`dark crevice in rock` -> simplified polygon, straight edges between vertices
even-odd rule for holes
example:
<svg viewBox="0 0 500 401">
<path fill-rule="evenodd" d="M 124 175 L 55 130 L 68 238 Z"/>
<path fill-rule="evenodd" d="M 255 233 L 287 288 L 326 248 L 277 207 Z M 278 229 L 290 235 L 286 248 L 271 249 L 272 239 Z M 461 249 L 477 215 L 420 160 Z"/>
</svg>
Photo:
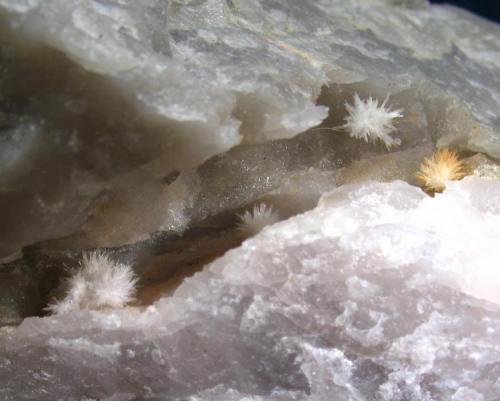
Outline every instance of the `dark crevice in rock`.
<svg viewBox="0 0 500 401">
<path fill-rule="evenodd" d="M 286 218 L 313 208 L 322 193 L 337 186 L 369 178 L 383 180 L 403 179 L 413 184 L 413 174 L 423 155 L 427 155 L 435 145 L 434 129 L 428 125 L 433 116 L 416 91 L 404 91 L 390 96 L 389 103 L 395 108 L 405 108 L 404 117 L 398 124 L 399 131 L 395 133 L 402 141 L 402 145 L 390 152 L 380 143 L 367 143 L 352 138 L 342 130 L 329 130 L 343 124 L 346 115 L 345 102 L 351 103 L 355 92 L 363 98 L 372 96 L 382 100 L 389 94 L 389 88 L 368 81 L 355 84 L 332 84 L 324 86 L 316 104 L 329 107 L 329 116 L 322 124 L 290 139 L 276 140 L 259 144 L 243 144 L 208 160 L 196 169 L 172 172 L 158 181 L 158 187 L 167 192 L 183 181 L 197 183 L 188 189 L 187 194 L 178 193 L 178 201 L 184 204 L 180 211 L 188 223 L 184 231 L 154 231 L 148 239 L 121 246 L 100 247 L 120 261 L 132 264 L 140 278 L 137 305 L 149 304 L 161 297 L 172 293 L 185 278 L 201 270 L 211 261 L 240 244 L 241 240 L 236 230 L 237 215 L 257 202 L 266 202 Z M 94 249 L 99 244 L 98 227 L 105 231 L 114 225 L 119 226 L 127 212 L 134 214 L 133 209 L 127 209 L 131 202 L 125 201 L 123 211 L 113 216 L 108 213 L 109 208 L 117 209 L 121 198 L 126 199 L 128 195 L 125 189 L 108 193 L 104 192 L 93 202 L 93 212 L 82 230 L 65 237 L 56 238 L 25 248 L 23 262 L 29 260 L 30 268 L 38 274 L 29 284 L 46 283 L 36 305 L 19 315 L 23 317 L 42 314 L 45 306 L 65 273 L 64 266 L 77 267 L 81 251 Z M 264 106 L 248 99 L 240 101 L 235 113 L 243 121 L 242 130 L 260 129 L 251 125 L 251 116 L 260 115 Z M 30 287 L 26 285 L 19 292 L 23 298 Z M 315 180 L 320 184 L 321 190 L 314 191 Z M 188 193 L 192 199 L 186 204 Z"/>
<path fill-rule="evenodd" d="M 388 150 L 381 144 L 368 144 L 350 137 L 346 132 L 323 129 L 341 125 L 346 114 L 344 103 L 352 100 L 353 93 L 358 93 L 362 96 L 386 96 L 385 91 L 366 84 L 350 85 L 333 85 L 324 87 L 318 99 L 318 104 L 328 106 L 331 115 L 319 126 L 290 139 L 277 140 L 260 144 L 246 144 L 238 146 L 223 154 L 212 157 L 195 170 L 181 172 L 175 171 L 163 178 L 163 187 L 167 191 L 183 179 L 198 183 L 198 188 L 190 188 L 194 195 L 192 202 L 184 207 L 182 212 L 190 227 L 184 232 L 155 231 L 149 239 L 126 245 L 100 248 L 110 252 L 113 258 L 133 265 L 140 278 L 137 304 L 149 304 L 160 297 L 172 293 L 184 278 L 200 270 L 211 261 L 239 244 L 241 240 L 236 231 L 237 215 L 257 202 L 263 201 L 272 206 L 285 218 L 313 208 L 322 192 L 346 180 L 339 172 L 349 169 L 352 164 L 364 159 L 382 157 L 381 165 L 383 169 Z M 82 250 L 92 250 L 99 242 L 94 224 L 104 224 L 103 228 L 121 224 L 120 214 L 106 222 L 107 211 L 109 207 L 117 208 L 120 192 L 102 197 L 103 207 L 94 202 L 94 216 L 87 221 L 84 231 L 79 231 L 66 237 L 56 238 L 24 249 L 25 260 L 29 260 L 33 270 L 41 273 L 37 280 L 51 284 L 49 289 L 53 291 L 64 276 L 64 264 L 76 268 Z M 406 139 L 406 132 L 400 133 L 403 143 L 400 152 L 430 141 L 421 127 L 415 123 L 422 115 L 407 118 L 406 126 L 413 130 L 412 138 Z M 40 314 L 53 292 L 45 290 L 32 314 Z M 43 267 L 52 264 L 57 265 L 58 280 L 54 280 L 54 271 Z M 390 99 L 400 108 L 398 101 L 405 98 L 405 94 Z M 313 188 L 314 180 L 322 184 L 319 192 Z M 245 115 L 245 103 L 241 103 L 238 113 Z M 186 202 L 186 195 L 179 193 L 179 202 Z M 362 174 L 371 165 L 359 168 Z M 247 112 L 252 115 L 256 113 L 253 109 Z"/>
</svg>

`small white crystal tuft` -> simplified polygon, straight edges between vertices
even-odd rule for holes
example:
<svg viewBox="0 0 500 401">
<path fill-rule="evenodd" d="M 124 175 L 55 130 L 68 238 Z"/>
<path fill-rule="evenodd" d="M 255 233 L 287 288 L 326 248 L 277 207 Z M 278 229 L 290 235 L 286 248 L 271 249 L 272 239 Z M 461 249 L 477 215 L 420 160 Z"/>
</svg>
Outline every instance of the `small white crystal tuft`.
<svg viewBox="0 0 500 401">
<path fill-rule="evenodd" d="M 367 142 L 375 142 L 378 140 L 382 141 L 388 149 L 394 146 L 400 145 L 400 140 L 389 135 L 396 130 L 393 124 L 393 119 L 403 117 L 403 109 L 393 110 L 387 106 L 388 96 L 379 106 L 379 101 L 370 97 L 366 100 L 362 101 L 356 92 L 354 95 L 354 104 L 352 105 L 346 102 L 345 105 L 349 115 L 345 119 L 345 124 L 341 127 L 347 129 L 352 137 L 363 140 Z"/>
<path fill-rule="evenodd" d="M 92 309 L 117 308 L 122 307 L 133 299 L 137 279 L 130 266 L 113 261 L 106 253 L 100 252 L 91 252 L 83 255 L 81 265 L 81 269 L 68 278 L 64 284 L 66 288 L 66 295 L 63 299 L 59 300 L 48 306 L 48 310 L 54 314 L 60 314 L 83 309 Z"/>
<path fill-rule="evenodd" d="M 257 234 L 259 232 L 267 225 L 271 225 L 281 220 L 277 212 L 275 212 L 271 206 L 268 207 L 264 202 L 259 205 L 255 205 L 252 211 L 246 211 L 242 214 L 239 217 L 241 221 L 238 227 L 239 232 L 246 237 L 250 237 Z"/>
</svg>

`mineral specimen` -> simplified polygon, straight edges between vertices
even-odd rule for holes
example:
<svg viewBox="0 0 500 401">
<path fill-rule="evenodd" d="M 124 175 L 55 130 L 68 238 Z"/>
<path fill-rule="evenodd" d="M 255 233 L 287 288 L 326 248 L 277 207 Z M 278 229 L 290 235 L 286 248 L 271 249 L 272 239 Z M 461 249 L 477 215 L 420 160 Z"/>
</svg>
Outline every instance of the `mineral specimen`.
<svg viewBox="0 0 500 401">
<path fill-rule="evenodd" d="M 471 178 L 449 184 L 448 190 L 432 199 L 418 189 L 400 181 L 387 184 L 367 183 L 339 188 L 323 198 L 316 209 L 267 228 L 183 283 L 172 297 L 163 298 L 148 308 L 108 312 L 80 311 L 48 318 L 27 318 L 10 338 L 5 340 L 0 364 L 1 398 L 6 401 L 90 399 L 99 400 L 367 400 L 498 400 L 500 364 L 500 272 L 497 263 L 500 257 L 500 187 L 496 181 Z"/>
<path fill-rule="evenodd" d="M 323 127 L 342 126 L 346 111 L 343 105 L 356 93 L 383 101 L 389 94 L 393 107 L 405 110 L 405 117 L 399 120 L 395 140 L 402 142 L 401 150 L 424 143 L 438 142 L 440 146 L 454 146 L 500 157 L 500 51 L 500 27 L 451 7 L 429 6 L 425 0 L 402 1 L 384 0 L 369 1 L 349 0 L 296 1 L 274 0 L 229 1 L 215 0 L 188 1 L 0 0 L 0 141 L 0 219 L 2 224 L 0 256 L 18 255 L 22 247 L 46 239 L 69 237 L 67 245 L 75 248 L 113 246 L 145 240 L 158 231 L 181 232 L 221 209 L 205 206 L 201 215 L 190 207 L 206 203 L 203 188 L 214 184 L 204 180 L 214 163 L 185 172 L 239 144 L 258 144 L 255 152 L 239 153 L 229 162 L 240 183 L 238 190 L 219 177 L 216 204 L 225 203 L 223 209 L 240 207 L 279 187 L 289 174 L 320 164 L 321 170 L 335 170 L 339 159 L 349 163 L 351 150 L 361 148 L 352 142 L 344 147 L 331 137 L 339 134 L 325 131 L 282 146 L 268 147 L 268 140 L 290 138 L 321 123 L 330 111 Z M 266 165 L 254 171 L 262 161 L 263 148 L 267 154 Z M 182 170 L 175 183 L 170 182 L 176 169 Z M 365 151 L 380 152 L 384 149 L 370 147 Z"/>
<path fill-rule="evenodd" d="M 498 401 L 500 397 L 500 183 L 500 27 L 452 7 L 430 5 L 424 0 L 0 0 L 0 321 L 0 401 L 202 401 L 331 401 Z M 96 249 L 109 255 L 117 265 L 133 266 L 138 282 L 136 303 L 46 316 L 42 313 L 65 274 L 75 274 L 83 252 Z M 446 183 L 444 192 L 431 197 L 416 186 L 415 171 L 438 147 L 455 149 L 473 176 Z M 354 95 L 399 114 L 368 133 L 398 146 L 388 148 L 379 141 L 361 141 L 348 135 Z M 264 203 L 283 219 L 242 242 L 238 216 Z"/>
</svg>

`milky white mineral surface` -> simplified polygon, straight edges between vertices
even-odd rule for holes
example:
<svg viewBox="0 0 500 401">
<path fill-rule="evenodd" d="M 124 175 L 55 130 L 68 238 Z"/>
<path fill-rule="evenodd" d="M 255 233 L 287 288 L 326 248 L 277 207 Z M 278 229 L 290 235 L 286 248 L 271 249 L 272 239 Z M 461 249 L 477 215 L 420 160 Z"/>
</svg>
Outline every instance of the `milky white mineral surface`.
<svg viewBox="0 0 500 401">
<path fill-rule="evenodd" d="M 500 285 L 500 189 L 499 182 L 472 177 L 450 184 L 446 192 L 433 198 L 401 181 L 385 184 L 371 182 L 339 188 L 324 196 L 314 210 L 265 228 L 261 233 L 243 243 L 182 284 L 172 297 L 163 298 L 144 310 L 134 308 L 105 313 L 84 311 L 51 317 L 26 319 L 8 340 L 3 341 L 0 363 L 1 399 L 6 401 L 37 400 L 250 400 L 463 401 L 497 401 L 500 393 L 500 298 L 497 290 Z"/>
<path fill-rule="evenodd" d="M 500 389 L 500 27 L 451 6 L 431 6 L 426 0 L 0 0 L 0 401 L 500 401 Z M 105 248 L 114 262 L 132 266 L 140 281 L 137 305 L 99 310 L 79 310 L 38 318 L 66 269 L 77 266 L 82 251 Z M 473 177 L 447 184 L 446 191 L 431 198 L 414 185 L 418 165 L 438 147 L 453 147 L 469 160 Z M 383 144 L 350 137 L 344 126 L 354 98 L 386 100 L 388 110 L 402 110 L 402 116 L 384 124 L 396 146 L 389 152 Z M 281 220 L 241 243 L 237 216 L 265 202 Z M 164 291 L 162 279 L 191 275 L 196 268 L 202 271 Z M 141 294 L 157 284 L 161 287 L 147 303 Z"/>
</svg>

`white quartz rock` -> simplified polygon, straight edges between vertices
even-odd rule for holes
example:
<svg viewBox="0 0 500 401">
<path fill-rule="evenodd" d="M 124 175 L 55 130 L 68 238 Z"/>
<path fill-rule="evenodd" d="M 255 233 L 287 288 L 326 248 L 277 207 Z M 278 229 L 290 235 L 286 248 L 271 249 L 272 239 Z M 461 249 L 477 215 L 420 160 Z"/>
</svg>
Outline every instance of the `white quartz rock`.
<svg viewBox="0 0 500 401">
<path fill-rule="evenodd" d="M 145 310 L 131 309 L 105 313 L 82 311 L 54 317 L 28 319 L 10 336 L 0 342 L 0 398 L 7 401 L 68 399 L 145 400 L 250 400 L 261 401 L 296 400 L 403 401 L 471 400 L 497 401 L 500 391 L 500 300 L 494 290 L 500 286 L 497 262 L 500 257 L 500 188 L 497 181 L 469 178 L 449 184 L 445 192 L 432 198 L 403 182 L 346 186 L 325 195 L 316 209 L 266 228 L 182 284 L 172 297 L 163 298 Z"/>
</svg>

